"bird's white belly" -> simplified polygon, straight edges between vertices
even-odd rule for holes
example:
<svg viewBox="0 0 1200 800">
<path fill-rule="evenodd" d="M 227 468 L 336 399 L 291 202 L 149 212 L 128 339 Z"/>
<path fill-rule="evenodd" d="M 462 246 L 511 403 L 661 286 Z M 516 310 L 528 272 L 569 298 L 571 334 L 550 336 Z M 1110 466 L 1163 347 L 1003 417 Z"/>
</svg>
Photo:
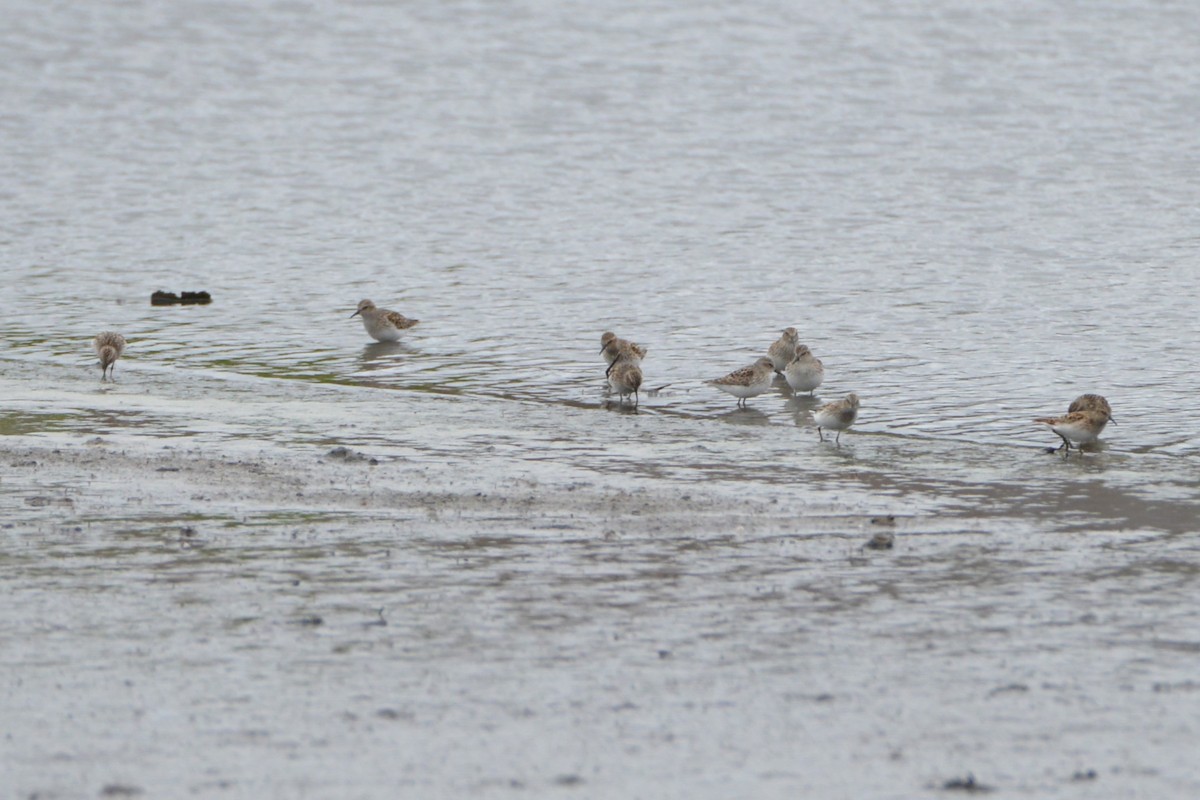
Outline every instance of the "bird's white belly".
<svg viewBox="0 0 1200 800">
<path fill-rule="evenodd" d="M 810 391 L 815 389 L 822 383 L 823 373 L 813 368 L 794 368 L 785 371 L 785 377 L 789 385 L 795 391 Z"/>
<path fill-rule="evenodd" d="M 384 342 L 398 341 L 401 337 L 401 333 L 399 329 L 387 322 L 374 322 L 364 319 L 364 326 L 368 334 L 373 338 L 379 341 Z"/>
</svg>

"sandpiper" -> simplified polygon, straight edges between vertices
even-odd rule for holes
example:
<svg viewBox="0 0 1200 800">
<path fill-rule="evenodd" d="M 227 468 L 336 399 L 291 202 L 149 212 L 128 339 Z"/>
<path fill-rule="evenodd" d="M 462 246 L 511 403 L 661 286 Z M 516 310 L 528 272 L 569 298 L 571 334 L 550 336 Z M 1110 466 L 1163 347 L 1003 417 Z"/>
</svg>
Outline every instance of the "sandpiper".
<svg viewBox="0 0 1200 800">
<path fill-rule="evenodd" d="M 814 421 L 818 429 L 819 437 L 823 442 L 822 428 L 837 431 L 834 443 L 840 443 L 840 433 L 850 427 L 856 419 L 860 404 L 858 396 L 854 393 L 850 393 L 840 400 L 823 405 L 814 412 Z"/>
<path fill-rule="evenodd" d="M 808 391 L 810 395 L 823 383 L 824 369 L 821 360 L 815 357 L 806 345 L 797 345 L 794 351 L 794 358 L 786 366 L 783 374 L 789 385 L 796 392 Z"/>
<path fill-rule="evenodd" d="M 1068 413 L 1091 410 L 1103 413 L 1106 418 L 1104 424 L 1101 424 L 1099 433 L 1109 421 L 1116 423 L 1112 416 L 1111 406 L 1108 401 L 1101 395 L 1088 393 L 1081 395 L 1074 400 L 1068 408 Z"/>
<path fill-rule="evenodd" d="M 1110 418 L 1109 414 L 1097 408 L 1090 408 L 1085 410 L 1074 411 L 1060 417 L 1035 418 L 1034 422 L 1048 425 L 1064 442 L 1057 450 L 1065 450 L 1069 454 L 1072 442 L 1082 445 L 1094 443 Z"/>
<path fill-rule="evenodd" d="M 609 366 L 605 376 L 610 374 L 614 364 L 620 359 L 624 358 L 632 361 L 639 362 L 644 358 L 647 352 L 646 348 L 633 342 L 617 337 L 615 333 L 609 331 L 602 334 L 601 341 L 601 353 Z"/>
<path fill-rule="evenodd" d="M 798 333 L 795 327 L 788 327 L 782 331 L 781 337 L 769 346 L 767 357 L 771 360 L 774 371 L 781 374 L 785 368 L 793 358 L 798 341 Z"/>
<path fill-rule="evenodd" d="M 613 390 L 618 391 L 620 403 L 624 403 L 627 396 L 632 394 L 634 398 L 634 408 L 639 404 L 638 392 L 643 380 L 643 374 L 636 359 L 623 357 L 615 361 L 610 367 L 608 373 L 608 381 Z"/>
<path fill-rule="evenodd" d="M 98 357 L 102 371 L 102 381 L 107 371 L 110 380 L 115 367 L 115 362 L 123 353 L 126 343 L 125 338 L 120 334 L 109 331 L 96 334 L 93 341 L 93 347 Z"/>
<path fill-rule="evenodd" d="M 420 320 L 408 318 L 397 312 L 378 308 L 370 299 L 364 299 L 358 304 L 357 309 L 350 317 L 361 316 L 365 330 L 371 337 L 381 342 L 391 342 L 398 341 L 401 337 L 400 331 L 417 325 Z"/>
<path fill-rule="evenodd" d="M 739 406 L 744 408 L 746 399 L 760 395 L 769 390 L 772 383 L 774 366 L 771 358 L 761 357 L 754 364 L 737 370 L 721 378 L 706 381 L 706 383 L 737 397 Z"/>
</svg>

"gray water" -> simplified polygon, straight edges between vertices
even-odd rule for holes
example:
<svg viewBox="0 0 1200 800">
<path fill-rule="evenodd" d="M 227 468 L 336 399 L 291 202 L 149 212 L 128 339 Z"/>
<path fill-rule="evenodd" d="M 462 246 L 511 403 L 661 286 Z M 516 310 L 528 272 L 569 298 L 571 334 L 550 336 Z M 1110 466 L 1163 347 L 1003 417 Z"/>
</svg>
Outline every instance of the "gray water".
<svg viewBox="0 0 1200 800">
<path fill-rule="evenodd" d="M 1005 796 L 1197 796 L 1197 511 L 1200 506 L 1200 271 L 1196 268 L 1200 13 L 1186 3 L 336 3 L 94 3 L 72 7 L 6 2 L 0 34 L 0 503 L 6 609 L 1 615 L 0 759 L 17 796 L 83 797 L 125 787 L 156 796 L 914 797 L 972 773 Z M 702 382 L 749 363 L 789 324 L 827 365 L 816 401 L 777 388 L 744 409 Z M 1058 440 L 1030 418 L 1058 413 L 1085 390 L 1107 395 L 1116 415 L 1097 451 L 1067 459 L 1042 452 Z M 635 414 L 605 396 L 598 335 L 610 328 L 647 346 L 646 391 Z M 351 313 L 364 296 L 423 321 L 398 345 L 373 345 Z M 818 442 L 810 410 L 852 390 L 864 400 L 858 424 L 836 447 Z M 113 384 L 101 385 L 88 340 L 108 328 L 130 339 Z M 882 515 L 898 514 L 896 551 L 867 555 L 859 547 Z M 212 306 L 153 308 L 152 290 L 210 290 Z M 377 464 L 330 460 L 336 445 Z"/>
</svg>

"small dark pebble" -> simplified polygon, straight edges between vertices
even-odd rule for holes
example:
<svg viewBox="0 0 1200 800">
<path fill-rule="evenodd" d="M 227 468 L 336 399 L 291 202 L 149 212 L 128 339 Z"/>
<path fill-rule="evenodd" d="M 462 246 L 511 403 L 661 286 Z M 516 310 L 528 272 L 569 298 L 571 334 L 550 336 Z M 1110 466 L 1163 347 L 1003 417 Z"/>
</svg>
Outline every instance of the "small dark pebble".
<svg viewBox="0 0 1200 800">
<path fill-rule="evenodd" d="M 388 708 L 384 708 L 376 711 L 376 716 L 382 719 L 394 721 L 412 721 L 416 716 L 410 711 L 399 711 L 395 709 Z"/>
<path fill-rule="evenodd" d="M 561 775 L 555 778 L 554 783 L 560 786 L 569 787 L 578 786 L 584 783 L 584 781 L 580 776 L 572 774 L 567 775 Z"/>
<path fill-rule="evenodd" d="M 367 456 L 343 446 L 339 446 L 330 450 L 327 454 L 328 458 L 340 460 L 349 463 L 367 461 Z"/>
<path fill-rule="evenodd" d="M 177 472 L 181 471 L 181 467 L 160 467 L 155 469 L 158 472 Z"/>
<path fill-rule="evenodd" d="M 870 524 L 881 525 L 895 525 L 895 515 L 888 515 L 884 517 L 875 517 L 870 519 Z"/>
<path fill-rule="evenodd" d="M 1152 686 L 1152 690 L 1157 693 L 1180 691 L 1184 691 L 1191 692 L 1200 690 L 1200 682 L 1189 680 L 1175 683 L 1163 682 L 1155 682 Z"/>
<path fill-rule="evenodd" d="M 892 549 L 894 545 L 894 535 L 888 532 L 881 532 L 874 535 L 864 546 L 869 549 L 880 550 Z"/>
<path fill-rule="evenodd" d="M 1074 781 L 1089 781 L 1096 780 L 1098 776 L 1096 771 L 1092 769 L 1089 769 L 1085 771 L 1078 771 L 1073 774 L 1072 779 Z"/>
<path fill-rule="evenodd" d="M 977 782 L 973 774 L 969 774 L 966 778 L 957 778 L 946 781 L 942 786 L 943 790 L 964 791 L 970 793 L 985 793 L 993 791 L 991 787 L 981 783 Z"/>
<path fill-rule="evenodd" d="M 143 790 L 139 787 L 121 784 L 108 784 L 101 789 L 100 795 L 103 797 L 132 797 L 142 794 Z"/>
<path fill-rule="evenodd" d="M 671 656 L 671 650 L 659 650 L 657 651 L 659 659 L 665 659 Z"/>
<path fill-rule="evenodd" d="M 322 625 L 324 622 L 323 618 L 317 615 L 313 615 L 300 618 L 294 621 L 294 624 L 314 627 Z"/>
</svg>

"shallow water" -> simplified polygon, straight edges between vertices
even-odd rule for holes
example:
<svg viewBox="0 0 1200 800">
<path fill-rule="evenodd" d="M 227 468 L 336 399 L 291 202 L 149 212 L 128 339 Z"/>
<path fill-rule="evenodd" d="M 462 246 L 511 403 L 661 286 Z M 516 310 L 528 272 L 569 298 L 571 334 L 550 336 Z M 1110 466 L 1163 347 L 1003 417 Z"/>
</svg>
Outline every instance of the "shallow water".
<svg viewBox="0 0 1200 800">
<path fill-rule="evenodd" d="M 1196 513 L 1200 504 L 1200 450 L 1195 193 L 1200 18 L 1184 5 L 848 3 L 831 10 L 811 4 L 266 4 L 98 3 L 74 11 L 18 2 L 0 33 L 0 288 L 0 504 L 6 589 L 2 759 L 20 796 L 93 796 L 106 788 L 235 796 L 505 795 L 910 797 L 972 772 L 1007 796 L 1195 796 Z M 702 382 L 750 362 L 789 324 L 826 364 L 816 401 L 777 388 L 744 409 Z M 1067 459 L 1042 452 L 1056 437 L 1031 423 L 1088 390 L 1107 395 L 1117 416 L 1098 451 Z M 646 391 L 635 414 L 605 398 L 599 334 L 610 328 L 647 346 Z M 351 312 L 363 296 L 423 320 L 399 345 L 371 344 Z M 810 410 L 851 390 L 864 399 L 859 421 L 838 447 L 817 442 Z M 88 340 L 104 328 L 130 339 L 113 384 L 100 384 Z M 212 306 L 151 308 L 152 290 L 210 290 Z M 864 552 L 874 515 L 898 515 L 896 550 Z"/>
</svg>

